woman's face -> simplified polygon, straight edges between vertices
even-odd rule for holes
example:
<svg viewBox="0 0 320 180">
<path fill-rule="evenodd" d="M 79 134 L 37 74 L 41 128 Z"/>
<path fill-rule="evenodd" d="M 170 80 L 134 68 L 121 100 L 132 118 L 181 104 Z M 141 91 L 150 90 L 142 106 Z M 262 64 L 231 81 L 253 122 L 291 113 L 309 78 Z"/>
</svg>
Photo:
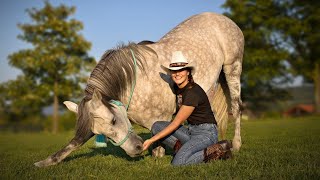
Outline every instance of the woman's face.
<svg viewBox="0 0 320 180">
<path fill-rule="evenodd" d="M 182 70 L 171 71 L 171 76 L 173 80 L 178 86 L 179 88 L 183 88 L 184 86 L 188 84 L 189 81 L 188 80 L 189 71 L 186 69 L 180 69 Z"/>
</svg>

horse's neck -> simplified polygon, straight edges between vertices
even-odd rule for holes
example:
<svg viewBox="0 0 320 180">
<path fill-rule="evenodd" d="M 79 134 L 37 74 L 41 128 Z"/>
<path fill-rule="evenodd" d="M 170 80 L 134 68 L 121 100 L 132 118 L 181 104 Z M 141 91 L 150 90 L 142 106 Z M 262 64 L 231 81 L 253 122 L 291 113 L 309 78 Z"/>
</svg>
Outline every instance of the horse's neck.
<svg viewBox="0 0 320 180">
<path fill-rule="evenodd" d="M 160 57 L 153 53 L 147 52 L 144 54 L 145 60 L 145 65 L 144 63 L 145 72 L 144 72 L 137 68 L 137 74 L 135 78 L 136 82 L 132 91 L 132 85 L 128 85 L 125 93 L 120 99 L 124 105 L 128 105 L 128 115 L 130 119 L 136 123 L 148 128 L 150 128 L 152 124 L 155 120 L 159 120 L 159 118 L 164 120 L 169 119 L 168 110 L 172 105 L 167 102 L 174 102 L 174 98 L 171 97 L 172 93 L 169 84 L 163 80 L 161 74 L 165 75 L 167 73 L 159 66 L 164 63 L 159 61 L 162 59 L 162 53 L 159 53 Z M 150 46 L 155 51 L 154 45 Z M 130 101 L 131 93 L 132 95 L 131 103 Z M 165 112 L 162 112 L 162 109 L 165 109 Z"/>
</svg>

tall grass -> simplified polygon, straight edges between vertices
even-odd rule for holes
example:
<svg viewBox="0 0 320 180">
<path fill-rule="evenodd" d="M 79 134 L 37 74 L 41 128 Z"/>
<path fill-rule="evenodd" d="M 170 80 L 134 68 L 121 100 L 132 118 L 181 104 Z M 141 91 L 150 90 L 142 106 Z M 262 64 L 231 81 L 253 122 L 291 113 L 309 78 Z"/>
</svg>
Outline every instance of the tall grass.
<svg viewBox="0 0 320 180">
<path fill-rule="evenodd" d="M 44 168 L 38 168 L 33 165 L 34 162 L 41 160 L 54 153 L 66 144 L 73 137 L 73 132 L 66 132 L 58 135 L 54 135 L 46 133 L 20 133 L 16 134 L 5 132 L 0 133 L 0 179 L 320 179 L 320 117 L 309 117 L 307 118 L 285 119 L 268 119 L 252 121 L 246 121 L 242 123 L 242 136 L 243 144 L 239 153 L 235 153 L 233 159 L 225 161 L 217 161 L 212 163 L 178 167 L 174 167 L 169 164 L 172 158 L 168 153 L 164 158 L 155 158 L 151 157 L 149 152 L 145 152 L 142 157 L 134 158 L 128 157 L 123 150 L 110 144 L 105 148 L 94 148 L 92 139 L 77 151 L 73 153 L 58 165 Z M 144 139 L 150 137 L 149 131 L 135 126 L 135 131 L 139 133 Z M 232 125 L 230 123 L 227 137 L 232 140 L 233 130 Z"/>
</svg>

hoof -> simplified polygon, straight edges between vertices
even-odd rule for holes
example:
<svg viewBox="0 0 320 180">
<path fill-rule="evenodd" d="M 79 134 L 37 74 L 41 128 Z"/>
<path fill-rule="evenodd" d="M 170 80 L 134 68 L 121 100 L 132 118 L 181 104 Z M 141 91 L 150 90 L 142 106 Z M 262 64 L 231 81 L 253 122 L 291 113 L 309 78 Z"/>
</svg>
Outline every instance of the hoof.
<svg viewBox="0 0 320 180">
<path fill-rule="evenodd" d="M 44 162 L 43 164 L 43 161 L 40 161 L 33 164 L 37 167 L 45 167 L 46 166 Z"/>
<path fill-rule="evenodd" d="M 35 166 L 40 167 L 45 167 L 57 164 L 58 163 L 53 163 L 50 158 L 48 159 L 47 159 L 34 163 Z"/>
<path fill-rule="evenodd" d="M 241 139 L 238 139 L 234 138 L 232 142 L 232 147 L 233 145 L 232 150 L 232 151 L 237 152 L 239 151 L 242 144 L 241 141 Z"/>
<path fill-rule="evenodd" d="M 152 150 L 152 156 L 155 157 L 163 157 L 165 154 L 165 149 L 163 147 L 159 146 L 157 147 L 156 148 Z"/>
</svg>

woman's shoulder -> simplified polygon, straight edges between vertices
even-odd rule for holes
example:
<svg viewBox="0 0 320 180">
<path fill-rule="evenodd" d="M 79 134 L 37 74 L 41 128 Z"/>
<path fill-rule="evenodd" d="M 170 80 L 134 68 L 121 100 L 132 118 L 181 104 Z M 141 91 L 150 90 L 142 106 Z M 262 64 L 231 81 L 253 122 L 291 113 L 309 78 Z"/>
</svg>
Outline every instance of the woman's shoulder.
<svg viewBox="0 0 320 180">
<path fill-rule="evenodd" d="M 192 88 L 191 86 L 189 90 L 191 91 L 189 92 L 193 92 L 199 94 L 206 94 L 204 90 L 203 90 L 201 86 L 196 83 L 195 82 L 193 86 L 192 84 Z"/>
<path fill-rule="evenodd" d="M 198 84 L 194 83 L 193 84 L 189 86 L 186 90 L 186 92 L 195 92 L 204 91 L 202 89 Z"/>
<path fill-rule="evenodd" d="M 196 84 L 198 83 L 193 83 L 190 87 L 190 89 L 196 90 L 200 90 L 198 89 L 203 90 L 200 85 Z"/>
</svg>

